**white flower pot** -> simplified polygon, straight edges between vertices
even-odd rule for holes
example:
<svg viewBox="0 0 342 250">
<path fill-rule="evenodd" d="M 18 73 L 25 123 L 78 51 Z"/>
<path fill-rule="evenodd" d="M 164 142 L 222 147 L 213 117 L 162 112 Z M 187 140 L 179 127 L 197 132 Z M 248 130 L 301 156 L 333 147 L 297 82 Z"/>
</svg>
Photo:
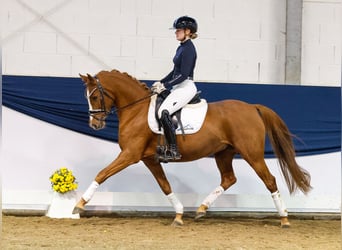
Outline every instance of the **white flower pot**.
<svg viewBox="0 0 342 250">
<path fill-rule="evenodd" d="M 46 214 L 47 217 L 54 218 L 66 218 L 79 219 L 81 215 L 77 214 L 72 214 L 72 212 L 76 204 L 77 200 L 77 196 L 75 191 L 70 191 L 68 192 L 63 194 L 56 192 L 53 193 L 53 197 L 50 205 Z"/>
</svg>

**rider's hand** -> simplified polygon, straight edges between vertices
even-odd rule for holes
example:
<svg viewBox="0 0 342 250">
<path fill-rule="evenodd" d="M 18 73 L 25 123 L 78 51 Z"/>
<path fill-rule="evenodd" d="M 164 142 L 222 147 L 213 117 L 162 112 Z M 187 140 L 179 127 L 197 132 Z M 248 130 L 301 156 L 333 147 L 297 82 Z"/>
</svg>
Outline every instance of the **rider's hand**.
<svg viewBox="0 0 342 250">
<path fill-rule="evenodd" d="M 159 94 L 165 90 L 166 90 L 165 85 L 164 87 L 163 83 L 159 82 L 156 82 L 152 85 L 151 90 L 152 92 L 158 94 Z"/>
</svg>

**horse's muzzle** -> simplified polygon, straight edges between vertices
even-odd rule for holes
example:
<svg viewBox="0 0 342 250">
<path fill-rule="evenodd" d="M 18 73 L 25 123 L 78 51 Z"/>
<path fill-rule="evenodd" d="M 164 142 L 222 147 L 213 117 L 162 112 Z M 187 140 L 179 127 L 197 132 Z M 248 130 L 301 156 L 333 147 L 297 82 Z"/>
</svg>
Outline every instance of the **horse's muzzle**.
<svg viewBox="0 0 342 250">
<path fill-rule="evenodd" d="M 92 115 L 94 116 L 90 116 L 89 122 L 89 126 L 93 129 L 95 130 L 99 130 L 104 128 L 106 124 L 105 121 L 105 117 L 99 117 Z"/>
<path fill-rule="evenodd" d="M 97 130 L 103 129 L 105 126 L 105 122 L 103 121 L 95 121 L 94 123 L 94 119 L 93 121 L 89 122 L 89 125 L 92 129 Z"/>
</svg>

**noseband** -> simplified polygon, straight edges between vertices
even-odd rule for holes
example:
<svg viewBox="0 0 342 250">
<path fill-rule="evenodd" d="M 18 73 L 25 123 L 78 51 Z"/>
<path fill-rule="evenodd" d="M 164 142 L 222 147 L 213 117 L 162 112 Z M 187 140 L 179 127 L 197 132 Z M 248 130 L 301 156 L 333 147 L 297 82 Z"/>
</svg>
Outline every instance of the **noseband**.
<svg viewBox="0 0 342 250">
<path fill-rule="evenodd" d="M 111 111 L 106 109 L 105 102 L 105 96 L 109 97 L 114 103 L 115 99 L 114 98 L 110 96 L 107 92 L 102 86 L 99 80 L 96 77 L 96 81 L 97 85 L 89 94 L 88 96 L 86 93 L 86 97 L 89 101 L 90 103 L 90 97 L 98 90 L 100 94 L 101 102 L 101 108 L 99 109 L 90 110 L 88 111 L 89 115 L 98 120 L 104 120 L 99 118 L 98 119 L 95 115 L 100 113 L 104 113 L 105 115 L 106 116 L 114 112 Z"/>
<path fill-rule="evenodd" d="M 86 98 L 90 101 L 90 97 L 98 90 L 100 92 L 101 102 L 101 107 L 100 109 L 88 110 L 89 116 L 91 116 L 95 119 L 101 121 L 105 120 L 104 119 L 98 118 L 94 115 L 101 113 L 104 113 L 106 117 L 108 114 L 112 114 L 118 111 L 133 105 L 142 101 L 156 94 L 157 93 L 152 93 L 149 95 L 135 101 L 124 106 L 117 108 L 113 110 L 107 110 L 105 104 L 105 96 L 109 97 L 115 103 L 115 99 L 110 95 L 107 92 L 102 86 L 99 80 L 100 79 L 95 78 L 96 80 L 97 86 L 88 94 L 90 95 L 85 94 Z"/>
</svg>

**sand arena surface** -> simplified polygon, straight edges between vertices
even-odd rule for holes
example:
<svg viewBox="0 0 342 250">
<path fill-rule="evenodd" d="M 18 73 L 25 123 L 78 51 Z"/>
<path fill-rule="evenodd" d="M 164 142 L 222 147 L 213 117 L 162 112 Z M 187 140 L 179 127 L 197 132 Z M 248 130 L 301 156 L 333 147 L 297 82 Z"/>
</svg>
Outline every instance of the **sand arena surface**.
<svg viewBox="0 0 342 250">
<path fill-rule="evenodd" d="M 184 217 L 184 227 L 171 227 L 172 217 L 87 217 L 79 219 L 53 219 L 43 216 L 24 217 L 4 215 L 2 221 L 2 230 L 1 249 L 127 249 L 228 249 L 322 249 L 326 250 L 335 249 L 341 249 L 341 220 L 307 220 L 291 219 L 292 228 L 286 229 L 280 228 L 278 219 L 216 218 L 204 218 L 196 223 L 191 217 Z"/>
</svg>

